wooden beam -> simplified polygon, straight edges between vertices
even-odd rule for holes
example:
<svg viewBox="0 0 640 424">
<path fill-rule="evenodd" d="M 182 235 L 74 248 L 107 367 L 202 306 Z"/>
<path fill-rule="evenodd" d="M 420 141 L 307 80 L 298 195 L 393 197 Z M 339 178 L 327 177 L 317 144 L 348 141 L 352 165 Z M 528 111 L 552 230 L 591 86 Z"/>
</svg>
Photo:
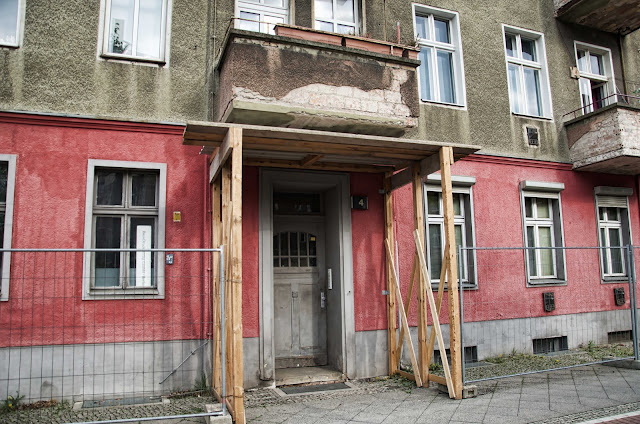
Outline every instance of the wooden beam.
<svg viewBox="0 0 640 424">
<path fill-rule="evenodd" d="M 301 159 L 300 161 L 300 165 L 304 167 L 308 166 L 314 163 L 323 157 L 325 155 L 308 155 Z"/>
<path fill-rule="evenodd" d="M 421 272 L 417 278 L 417 296 L 418 318 L 418 360 L 421 379 L 427 381 L 429 364 L 427 360 L 427 329 L 426 290 L 425 279 Z M 412 182 L 413 196 L 414 229 L 424 235 L 424 217 L 423 186 L 419 163 L 413 166 L 413 184 Z"/>
<path fill-rule="evenodd" d="M 221 191 L 221 214 L 222 218 L 221 227 L 221 242 L 224 246 L 225 262 L 225 289 L 221 301 L 225 303 L 225 315 L 223 331 L 225 332 L 225 349 L 224 353 L 225 369 L 225 388 L 226 400 L 232 399 L 234 382 L 234 377 L 231 371 L 232 367 L 232 345 L 231 341 L 232 329 L 232 319 L 233 311 L 231 307 L 230 260 L 230 232 L 231 212 L 230 208 L 231 200 L 231 179 L 230 164 L 227 162 L 222 168 L 220 177 Z"/>
<path fill-rule="evenodd" d="M 441 270 L 437 297 L 436 302 L 436 311 L 439 317 L 440 314 L 444 290 L 446 275 L 447 266 L 445 257 L 441 266 Z M 429 335 L 429 339 L 427 348 L 428 358 L 430 364 L 432 360 L 436 334 L 434 329 L 432 328 Z M 445 251 L 447 247 L 445 244 Z"/>
<path fill-rule="evenodd" d="M 225 164 L 233 148 L 238 142 L 235 138 L 241 137 L 241 130 L 237 128 L 230 128 L 227 132 L 222 143 L 218 149 L 210 165 L 209 176 L 210 182 L 215 179 L 220 171 L 221 166 Z"/>
<path fill-rule="evenodd" d="M 414 254 L 409 287 L 409 289 L 405 299 L 404 306 L 404 312 L 408 317 L 410 309 L 411 301 L 413 297 L 415 279 L 416 269 L 416 258 Z M 400 353 L 402 345 L 404 338 L 404 328 L 401 328 L 396 349 Z"/>
<path fill-rule="evenodd" d="M 269 159 L 247 158 L 243 162 L 245 166 L 268 167 L 295 169 L 303 169 L 320 170 L 333 171 L 352 172 L 375 173 L 388 172 L 394 169 L 392 166 L 381 166 L 357 164 L 330 162 L 316 163 L 305 166 L 301 165 L 299 160 L 283 160 Z"/>
<path fill-rule="evenodd" d="M 213 303 L 212 307 L 214 312 L 213 325 L 213 338 L 214 342 L 212 351 L 213 357 L 212 366 L 213 364 L 212 383 L 213 387 L 216 392 L 221 393 L 222 371 L 222 367 L 221 332 L 222 332 L 221 311 L 220 307 L 224 297 L 220 290 L 220 275 L 219 256 L 213 255 L 212 272 Z M 217 249 L 222 243 L 221 198 L 221 183 L 220 178 L 214 180 L 211 186 L 212 216 L 211 222 L 212 238 L 212 247 Z"/>
<path fill-rule="evenodd" d="M 314 154 L 334 154 L 352 156 L 359 156 L 387 158 L 394 158 L 408 160 L 415 160 L 421 156 L 434 155 L 438 156 L 436 148 L 430 152 L 423 153 L 412 149 L 408 146 L 405 148 L 363 145 L 354 145 L 350 144 L 334 143 L 327 141 L 305 141 L 294 139 L 283 139 L 271 138 L 245 137 L 243 143 L 245 150 L 256 150 L 273 151 L 294 152 Z"/>
<path fill-rule="evenodd" d="M 420 159 L 419 165 L 421 178 L 438 171 L 440 168 L 439 157 L 435 154 L 421 160 Z M 410 183 L 413 179 L 413 167 L 409 167 L 395 174 L 391 178 L 391 189 L 392 191 Z"/>
<path fill-rule="evenodd" d="M 399 369 L 397 370 L 396 370 L 395 374 L 399 375 L 402 377 L 412 381 L 415 381 L 415 375 Z"/>
<path fill-rule="evenodd" d="M 417 386 L 422 388 L 423 382 L 420 374 L 419 365 L 416 358 L 409 330 L 407 317 L 402 306 L 401 292 L 394 264 L 393 255 L 389 242 L 389 240 L 385 240 L 388 260 L 391 266 L 391 273 L 393 277 L 397 298 L 400 303 L 401 309 L 401 317 L 402 325 L 407 334 L 408 348 Z"/>
<path fill-rule="evenodd" d="M 440 151 L 441 185 L 442 191 L 444 222 L 444 232 L 447 249 L 444 253 L 447 263 L 447 273 L 450 343 L 451 365 L 451 372 L 453 380 L 453 388 L 456 399 L 461 399 L 463 390 L 462 375 L 460 325 L 460 312 L 456 252 L 453 200 L 451 177 L 451 164 L 453 155 L 451 147 L 442 147 Z"/>
<path fill-rule="evenodd" d="M 446 378 L 439 376 L 431 374 L 429 376 L 429 381 L 433 381 L 439 384 L 441 384 L 445 386 L 447 386 L 447 382 Z"/>
<path fill-rule="evenodd" d="M 392 268 L 393 262 L 387 258 L 387 313 L 388 349 L 388 355 L 389 363 L 388 365 L 389 375 L 393 375 L 398 368 L 399 354 L 396 344 L 396 330 L 397 326 L 396 307 L 396 291 L 393 283 Z M 394 244 L 393 221 L 393 197 L 390 188 L 390 177 L 392 173 L 388 172 L 383 184 L 385 192 L 384 199 L 385 229 L 385 239 L 392 245 Z"/>
<path fill-rule="evenodd" d="M 242 174 L 243 170 L 242 155 L 242 128 L 229 128 L 229 137 L 232 141 L 231 164 L 231 241 L 230 245 L 231 273 L 230 285 L 232 289 L 232 306 L 233 333 L 231 341 L 233 362 L 231 371 L 234 379 L 233 400 L 234 420 L 236 424 L 245 424 L 243 376 L 243 334 L 242 311 Z"/>
<path fill-rule="evenodd" d="M 436 306 L 432 291 L 430 289 L 426 291 L 429 302 L 433 325 L 436 332 L 436 336 L 438 343 L 440 356 L 442 362 L 450 398 L 455 397 L 455 394 L 447 357 L 446 350 L 444 343 L 438 316 L 436 312 Z M 424 247 L 418 230 L 414 230 L 414 235 L 415 243 L 420 265 L 420 270 L 423 277 L 430 286 L 428 271 L 425 258 Z"/>
</svg>

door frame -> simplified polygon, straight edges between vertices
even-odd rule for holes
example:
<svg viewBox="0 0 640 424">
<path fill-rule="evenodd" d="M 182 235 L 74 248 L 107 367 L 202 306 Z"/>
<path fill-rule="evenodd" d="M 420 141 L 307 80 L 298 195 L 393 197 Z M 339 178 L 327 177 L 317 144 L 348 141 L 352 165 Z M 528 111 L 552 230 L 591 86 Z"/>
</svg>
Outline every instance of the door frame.
<svg viewBox="0 0 640 424">
<path fill-rule="evenodd" d="M 273 213 L 272 208 L 274 188 L 305 191 L 325 191 L 336 188 L 337 196 L 340 245 L 341 306 L 342 338 L 342 372 L 349 378 L 355 378 L 355 327 L 353 289 L 353 268 L 350 196 L 350 174 L 306 171 L 295 171 L 261 168 L 259 172 L 259 272 L 260 332 L 259 351 L 260 379 L 270 381 L 275 380 L 274 314 L 273 257 L 272 245 L 273 235 Z M 332 237 L 325 228 L 325 237 Z"/>
</svg>

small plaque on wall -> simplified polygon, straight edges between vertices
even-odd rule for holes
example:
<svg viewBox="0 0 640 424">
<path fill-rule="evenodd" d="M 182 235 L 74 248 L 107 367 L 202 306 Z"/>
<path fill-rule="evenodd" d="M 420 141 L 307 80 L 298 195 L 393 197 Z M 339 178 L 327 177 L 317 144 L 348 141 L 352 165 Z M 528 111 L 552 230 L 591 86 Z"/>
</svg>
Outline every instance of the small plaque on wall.
<svg viewBox="0 0 640 424">
<path fill-rule="evenodd" d="M 351 197 L 352 203 L 352 209 L 361 210 L 367 210 L 368 208 L 368 197 L 366 196 L 353 196 Z"/>
</svg>

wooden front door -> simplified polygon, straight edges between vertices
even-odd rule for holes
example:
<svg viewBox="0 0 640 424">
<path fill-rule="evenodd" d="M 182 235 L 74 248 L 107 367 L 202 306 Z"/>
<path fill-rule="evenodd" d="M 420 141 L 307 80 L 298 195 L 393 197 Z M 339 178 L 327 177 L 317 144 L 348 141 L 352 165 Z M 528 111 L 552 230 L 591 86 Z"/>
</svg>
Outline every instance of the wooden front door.
<svg viewBox="0 0 640 424">
<path fill-rule="evenodd" d="M 324 258 L 324 221 L 316 217 L 306 217 L 298 216 L 289 218 L 275 218 L 273 239 L 274 281 L 274 326 L 275 368 L 283 368 L 327 365 L 326 293 Z"/>
</svg>

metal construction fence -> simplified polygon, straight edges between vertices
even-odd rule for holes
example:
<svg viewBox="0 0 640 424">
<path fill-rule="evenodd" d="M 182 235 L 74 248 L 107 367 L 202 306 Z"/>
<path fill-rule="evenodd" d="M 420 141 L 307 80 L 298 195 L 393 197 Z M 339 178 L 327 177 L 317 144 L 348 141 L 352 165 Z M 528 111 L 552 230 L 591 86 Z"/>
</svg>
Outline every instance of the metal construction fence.
<svg viewBox="0 0 640 424">
<path fill-rule="evenodd" d="M 3 250 L 2 265 L 11 267 L 3 273 L 0 307 L 0 422 L 132 422 L 169 418 L 203 417 L 226 414 L 226 408 L 211 408 L 217 401 L 212 394 L 212 358 L 215 341 L 212 337 L 214 325 L 212 312 L 213 290 L 211 275 L 213 261 L 219 261 L 219 266 L 224 269 L 223 250 L 219 249 L 73 249 L 37 250 L 17 249 Z M 214 286 L 224 292 L 224 279 Z M 222 325 L 225 317 L 223 308 L 220 318 Z"/>
<path fill-rule="evenodd" d="M 638 303 L 635 296 L 638 290 L 635 269 L 640 253 L 639 247 L 521 248 L 461 248 L 459 250 L 459 273 L 463 276 L 465 289 L 460 291 L 463 352 L 463 373 L 465 383 L 632 358 L 638 359 L 637 314 Z"/>
</svg>

